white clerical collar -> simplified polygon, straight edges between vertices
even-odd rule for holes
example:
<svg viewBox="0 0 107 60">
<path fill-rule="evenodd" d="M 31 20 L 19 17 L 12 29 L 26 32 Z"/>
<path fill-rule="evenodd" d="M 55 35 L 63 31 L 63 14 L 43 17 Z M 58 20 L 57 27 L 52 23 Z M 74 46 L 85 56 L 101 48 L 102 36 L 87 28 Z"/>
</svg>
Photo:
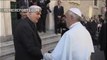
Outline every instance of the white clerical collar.
<svg viewBox="0 0 107 60">
<path fill-rule="evenodd" d="M 81 23 L 79 22 L 77 22 L 73 24 L 68 28 L 70 29 L 76 25 Z"/>
</svg>

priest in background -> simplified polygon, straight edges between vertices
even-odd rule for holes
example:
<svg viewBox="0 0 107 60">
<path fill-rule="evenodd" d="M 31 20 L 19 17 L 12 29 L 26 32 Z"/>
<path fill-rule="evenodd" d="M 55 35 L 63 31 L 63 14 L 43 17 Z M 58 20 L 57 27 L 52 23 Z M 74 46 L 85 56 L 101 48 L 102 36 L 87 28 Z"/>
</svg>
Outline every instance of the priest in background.
<svg viewBox="0 0 107 60">
<path fill-rule="evenodd" d="M 91 54 L 94 53 L 94 49 L 91 36 L 90 35 L 86 28 L 80 23 L 81 18 L 81 14 L 82 14 L 80 10 L 77 8 L 72 8 L 68 10 L 65 15 L 66 15 L 66 22 L 69 29 L 66 33 L 65 31 L 65 33 L 60 40 L 53 51 L 51 52 L 53 53 L 45 53 L 44 56 L 44 60 L 90 60 L 91 58 Z"/>
</svg>

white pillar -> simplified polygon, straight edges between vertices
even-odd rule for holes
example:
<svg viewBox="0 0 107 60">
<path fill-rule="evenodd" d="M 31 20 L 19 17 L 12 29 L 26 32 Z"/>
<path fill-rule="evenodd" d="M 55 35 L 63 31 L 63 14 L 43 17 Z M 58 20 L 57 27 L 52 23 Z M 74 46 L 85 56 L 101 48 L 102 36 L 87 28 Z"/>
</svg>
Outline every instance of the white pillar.
<svg viewBox="0 0 107 60">
<path fill-rule="evenodd" d="M 93 10 L 91 5 L 89 8 L 89 18 L 93 17 L 92 16 Z"/>
<path fill-rule="evenodd" d="M 11 22 L 11 13 L 9 12 L 4 12 L 6 11 L 2 12 L 4 11 L 0 11 L 0 39 L 2 40 L 6 40 L 12 36 L 12 30 L 11 25 L 12 27 Z M 6 1 L 8 0 L 4 1 L 0 1 L 0 9 L 6 9 L 4 8 L 10 9 L 10 0 Z"/>
<path fill-rule="evenodd" d="M 11 13 L 9 12 L 5 13 L 4 14 L 5 19 L 4 17 L 5 27 L 6 33 L 4 34 L 8 35 L 12 35 L 12 31 L 11 18 Z M 10 9 L 10 1 L 5 1 L 4 3 L 4 7 Z"/>
<path fill-rule="evenodd" d="M 47 26 L 47 29 L 52 30 L 54 30 L 54 19 L 53 10 L 56 3 L 56 1 L 51 1 L 49 4 L 49 6 L 52 12 L 48 14 L 47 23 L 46 22 Z"/>
<path fill-rule="evenodd" d="M 0 1 L 0 37 L 6 35 L 3 33 L 5 33 L 4 20 L 4 14 L 2 10 L 3 6 L 3 1 Z"/>
</svg>

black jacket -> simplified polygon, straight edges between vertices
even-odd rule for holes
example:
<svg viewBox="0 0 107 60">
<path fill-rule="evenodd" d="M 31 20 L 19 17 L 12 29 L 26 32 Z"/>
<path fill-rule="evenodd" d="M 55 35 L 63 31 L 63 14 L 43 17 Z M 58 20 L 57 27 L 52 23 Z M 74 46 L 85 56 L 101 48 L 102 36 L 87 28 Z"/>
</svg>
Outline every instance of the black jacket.
<svg viewBox="0 0 107 60">
<path fill-rule="evenodd" d="M 41 40 L 37 32 L 37 30 L 34 23 L 32 22 L 27 18 L 26 19 L 21 21 L 17 26 L 15 30 L 14 37 L 15 52 L 15 60 L 39 60 L 43 58 L 41 51 L 42 43 L 41 45 Z"/>
<path fill-rule="evenodd" d="M 61 16 L 64 14 L 64 10 L 63 6 L 60 6 L 60 8 L 57 7 L 59 6 L 55 6 L 54 9 L 54 17 Z"/>
</svg>

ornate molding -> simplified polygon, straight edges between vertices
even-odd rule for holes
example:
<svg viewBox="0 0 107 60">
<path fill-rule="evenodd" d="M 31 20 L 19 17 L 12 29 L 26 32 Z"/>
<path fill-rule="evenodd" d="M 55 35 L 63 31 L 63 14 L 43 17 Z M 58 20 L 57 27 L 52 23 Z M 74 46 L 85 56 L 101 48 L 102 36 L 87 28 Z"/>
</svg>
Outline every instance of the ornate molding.
<svg viewBox="0 0 107 60">
<path fill-rule="evenodd" d="M 80 1 L 67 1 L 71 4 L 76 5 L 80 5 Z"/>
</svg>

